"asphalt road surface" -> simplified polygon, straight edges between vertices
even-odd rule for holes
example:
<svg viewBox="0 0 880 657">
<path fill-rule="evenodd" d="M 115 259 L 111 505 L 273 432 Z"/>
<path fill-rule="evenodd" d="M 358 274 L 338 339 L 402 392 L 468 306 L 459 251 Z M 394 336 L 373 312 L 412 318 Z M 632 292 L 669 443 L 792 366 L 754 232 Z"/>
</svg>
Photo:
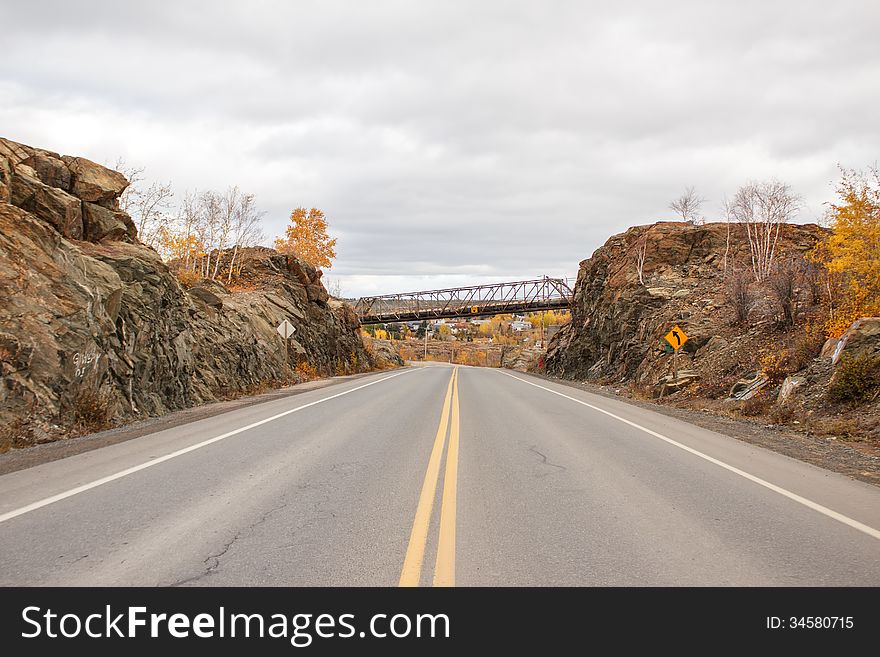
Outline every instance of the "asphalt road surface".
<svg viewBox="0 0 880 657">
<path fill-rule="evenodd" d="M 880 585 L 880 489 L 841 476 L 654 412 L 518 373 L 489 369 L 433 365 L 383 373 L 229 412 L 0 477 L 0 585 L 379 585 L 809 585 Z"/>
</svg>

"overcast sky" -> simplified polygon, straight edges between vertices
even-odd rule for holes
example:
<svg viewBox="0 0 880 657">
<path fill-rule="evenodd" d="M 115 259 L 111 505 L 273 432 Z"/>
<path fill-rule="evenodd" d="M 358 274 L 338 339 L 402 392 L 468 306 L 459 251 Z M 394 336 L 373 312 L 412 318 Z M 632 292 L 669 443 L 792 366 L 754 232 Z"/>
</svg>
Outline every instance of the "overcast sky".
<svg viewBox="0 0 880 657">
<path fill-rule="evenodd" d="M 293 206 L 321 207 L 339 241 L 337 262 L 327 274 L 350 296 L 527 277 L 576 274 L 577 266 L 611 235 L 632 225 L 673 218 L 667 203 L 690 184 L 708 199 L 704 214 L 717 219 L 721 199 L 747 180 L 779 177 L 805 198 L 802 220 L 815 220 L 832 197 L 837 162 L 859 169 L 877 161 L 880 150 L 880 2 L 867 1 L 522 2 L 502 1 L 321 2 L 53 2 L 0 0 L 0 135 L 29 144 L 112 164 L 120 156 L 147 169 L 147 177 L 172 182 L 175 189 L 222 189 L 233 184 L 256 194 L 270 237 L 281 233 Z"/>
</svg>

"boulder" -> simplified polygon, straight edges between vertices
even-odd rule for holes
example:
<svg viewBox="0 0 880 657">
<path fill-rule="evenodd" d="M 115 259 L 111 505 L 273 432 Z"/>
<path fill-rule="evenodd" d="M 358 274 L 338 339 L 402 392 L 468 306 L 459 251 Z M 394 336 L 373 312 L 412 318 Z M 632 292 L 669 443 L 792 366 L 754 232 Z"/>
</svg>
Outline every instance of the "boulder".
<svg viewBox="0 0 880 657">
<path fill-rule="evenodd" d="M 84 201 L 101 204 L 110 207 L 129 184 L 124 175 L 82 157 L 63 156 L 62 160 L 67 166 L 72 176 L 71 192 Z"/>
<path fill-rule="evenodd" d="M 384 367 L 390 365 L 399 366 L 403 366 L 404 362 L 399 353 L 390 341 L 370 338 L 365 338 L 368 351 L 372 360 L 377 366 Z"/>
<path fill-rule="evenodd" d="M 880 355 L 880 317 L 864 317 L 855 321 L 838 341 L 832 356 L 832 364 L 836 365 L 844 353 L 851 357 L 856 357 L 864 354 L 873 355 Z"/>
<path fill-rule="evenodd" d="M 65 237 L 72 239 L 83 239 L 83 230 L 82 204 L 79 199 L 61 189 L 48 186 L 40 181 L 32 168 L 18 164 L 12 177 L 9 202 L 27 211 L 49 224 Z"/>
<path fill-rule="evenodd" d="M 824 343 L 820 353 L 820 358 L 827 358 L 831 359 L 834 358 L 834 355 L 840 341 L 839 338 L 828 338 Z"/>
<path fill-rule="evenodd" d="M 692 370 L 680 370 L 676 375 L 670 374 L 662 378 L 654 388 L 654 397 L 663 397 L 680 391 L 684 388 L 700 379 L 700 374 Z"/>
<path fill-rule="evenodd" d="M 12 173 L 12 167 L 6 158 L 0 156 L 0 203 L 10 203 L 10 189 Z"/>
<path fill-rule="evenodd" d="M 783 382 L 780 388 L 777 398 L 778 403 L 783 404 L 788 400 L 797 389 L 806 383 L 806 378 L 799 376 L 787 376 Z"/>
<path fill-rule="evenodd" d="M 214 293 L 203 287 L 192 287 L 187 292 L 190 296 L 195 298 L 211 308 L 221 309 L 223 305 L 222 300 Z"/>
<path fill-rule="evenodd" d="M 132 242 L 136 241 L 136 227 L 128 214 L 122 211 L 114 210 L 89 202 L 83 202 L 82 206 L 84 210 L 83 222 L 85 238 L 91 242 L 112 241 L 125 241 Z"/>
<path fill-rule="evenodd" d="M 37 150 L 21 162 L 30 167 L 34 171 L 41 182 L 50 187 L 58 188 L 70 193 L 72 185 L 72 174 L 58 154 Z"/>
<path fill-rule="evenodd" d="M 740 379 L 732 386 L 728 398 L 740 400 L 746 400 L 751 398 L 768 383 L 768 378 L 761 372 L 755 372 Z"/>
</svg>

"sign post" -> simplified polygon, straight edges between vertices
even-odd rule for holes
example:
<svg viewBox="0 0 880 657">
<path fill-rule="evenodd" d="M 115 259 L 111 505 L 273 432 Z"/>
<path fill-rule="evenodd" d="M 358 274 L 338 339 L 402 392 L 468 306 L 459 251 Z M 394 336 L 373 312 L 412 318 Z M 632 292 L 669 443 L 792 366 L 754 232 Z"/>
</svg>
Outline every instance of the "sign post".
<svg viewBox="0 0 880 657">
<path fill-rule="evenodd" d="M 290 385 L 289 368 L 289 354 L 288 339 L 296 332 L 296 328 L 285 318 L 276 328 L 277 332 L 281 335 L 284 341 L 284 348 L 285 350 L 284 359 L 285 379 L 288 386 Z"/>
<path fill-rule="evenodd" d="M 676 324 L 664 337 L 667 342 L 673 349 L 673 382 L 677 381 L 677 356 L 680 348 L 686 343 L 689 338 L 681 328 Z"/>
</svg>

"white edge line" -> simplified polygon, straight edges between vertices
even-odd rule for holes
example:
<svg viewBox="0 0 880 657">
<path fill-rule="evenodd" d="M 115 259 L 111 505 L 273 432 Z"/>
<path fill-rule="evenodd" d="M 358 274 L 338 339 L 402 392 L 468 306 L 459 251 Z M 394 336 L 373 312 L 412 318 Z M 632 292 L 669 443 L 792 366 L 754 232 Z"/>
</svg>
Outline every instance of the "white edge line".
<svg viewBox="0 0 880 657">
<path fill-rule="evenodd" d="M 646 433 L 727 470 L 831 518 L 866 534 L 880 541 L 880 530 L 876 529 L 815 502 L 726 463 L 654 431 L 594 405 L 538 384 L 526 380 L 506 372 L 499 372 L 523 383 L 533 386 L 588 407 Z"/>
<path fill-rule="evenodd" d="M 402 375 L 419 370 L 413 369 L 403 371 L 297 407 L 184 448 L 175 451 L 165 455 L 65 491 L 0 515 L 0 523 L 14 518 L 46 506 L 159 464 L 246 431 L 307 408 L 342 396 Z"/>
</svg>

